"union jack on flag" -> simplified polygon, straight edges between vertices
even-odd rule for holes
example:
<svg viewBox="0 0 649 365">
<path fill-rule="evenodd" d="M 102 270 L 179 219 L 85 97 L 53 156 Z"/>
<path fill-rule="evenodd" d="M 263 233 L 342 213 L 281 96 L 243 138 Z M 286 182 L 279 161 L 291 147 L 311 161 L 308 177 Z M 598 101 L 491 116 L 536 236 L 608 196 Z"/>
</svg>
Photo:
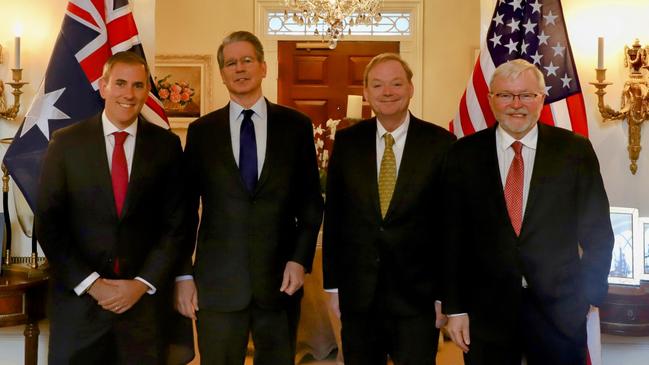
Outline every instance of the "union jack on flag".
<svg viewBox="0 0 649 365">
<path fill-rule="evenodd" d="M 24 195 L 32 210 L 35 208 L 36 196 L 42 161 L 51 135 L 54 131 L 85 119 L 99 113 L 104 107 L 104 100 L 100 97 L 98 89 L 104 63 L 112 54 L 122 51 L 132 51 L 144 57 L 144 53 L 128 0 L 69 0 L 59 35 L 56 42 L 42 83 L 31 105 L 4 158 L 4 162 L 10 174 Z M 142 112 L 143 117 L 150 122 L 168 128 L 168 122 L 161 104 L 157 98 L 155 90 L 151 91 Z"/>
<path fill-rule="evenodd" d="M 540 117 L 541 122 L 570 130 L 588 137 L 587 118 L 580 84 L 570 46 L 560 0 L 498 0 L 486 38 L 464 94 L 460 102 L 458 114 L 450 124 L 450 130 L 460 137 L 491 126 L 496 122 L 488 101 L 488 84 L 496 67 L 503 63 L 513 59 L 522 58 L 536 65 L 545 76 L 546 88 L 545 106 Z"/>
</svg>

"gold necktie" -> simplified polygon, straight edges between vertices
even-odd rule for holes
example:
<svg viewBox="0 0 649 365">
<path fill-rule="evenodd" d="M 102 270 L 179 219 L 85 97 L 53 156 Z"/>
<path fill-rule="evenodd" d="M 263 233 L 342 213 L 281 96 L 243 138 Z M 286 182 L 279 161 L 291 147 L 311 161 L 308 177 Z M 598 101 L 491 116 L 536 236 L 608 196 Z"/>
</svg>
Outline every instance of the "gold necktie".
<svg viewBox="0 0 649 365">
<path fill-rule="evenodd" d="M 380 168 L 378 185 L 379 189 L 380 205 L 382 217 L 385 217 L 393 194 L 396 182 L 396 159 L 393 151 L 394 139 L 390 133 L 385 133 L 383 137 L 384 138 L 385 146 Z"/>
</svg>

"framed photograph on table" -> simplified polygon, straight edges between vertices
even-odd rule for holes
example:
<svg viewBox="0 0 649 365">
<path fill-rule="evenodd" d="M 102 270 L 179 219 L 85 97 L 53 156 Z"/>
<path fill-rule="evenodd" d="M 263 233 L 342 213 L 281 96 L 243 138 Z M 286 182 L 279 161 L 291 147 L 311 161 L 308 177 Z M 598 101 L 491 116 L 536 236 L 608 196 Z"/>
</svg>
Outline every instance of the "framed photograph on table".
<svg viewBox="0 0 649 365">
<path fill-rule="evenodd" d="M 645 281 L 649 281 L 649 217 L 639 217 L 639 226 L 641 234 L 643 264 L 642 267 L 642 273 L 640 279 Z"/>
<path fill-rule="evenodd" d="M 642 276 L 644 272 L 644 249 L 642 239 L 641 228 L 639 223 L 638 210 L 634 208 L 610 207 L 610 217 L 614 235 L 614 246 L 612 254 L 612 259 L 608 282 L 612 284 L 639 285 Z"/>
<path fill-rule="evenodd" d="M 157 55 L 155 69 L 153 73 L 155 85 L 166 113 L 169 118 L 172 129 L 186 129 L 189 123 L 211 110 L 212 57 L 208 55 Z"/>
</svg>

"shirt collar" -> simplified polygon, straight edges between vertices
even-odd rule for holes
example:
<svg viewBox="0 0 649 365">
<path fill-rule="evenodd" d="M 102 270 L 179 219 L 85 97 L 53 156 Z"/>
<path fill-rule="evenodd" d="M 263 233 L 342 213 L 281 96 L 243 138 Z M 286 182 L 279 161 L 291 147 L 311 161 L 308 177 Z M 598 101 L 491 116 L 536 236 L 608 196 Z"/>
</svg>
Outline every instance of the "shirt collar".
<svg viewBox="0 0 649 365">
<path fill-rule="evenodd" d="M 267 107 L 266 102 L 264 97 L 260 97 L 255 104 L 252 105 L 249 109 L 253 111 L 261 120 L 266 120 L 267 111 Z M 236 120 L 240 117 L 242 112 L 245 108 L 239 104 L 232 100 L 230 102 L 230 118 L 232 121 Z"/>
<path fill-rule="evenodd" d="M 400 126 L 390 133 L 394 139 L 395 143 L 406 135 L 408 128 L 410 120 L 410 113 L 408 112 L 405 117 L 404 121 Z M 377 117 L 377 136 L 379 139 L 382 138 L 385 133 L 389 133 L 387 131 L 380 122 Z"/>
<path fill-rule="evenodd" d="M 523 145 L 531 149 L 535 150 L 537 146 L 538 136 L 538 122 L 523 138 L 519 140 Z M 511 146 L 511 144 L 517 140 L 510 135 L 499 125 L 498 126 L 496 132 L 499 138 L 499 148 L 504 151 Z"/>
<path fill-rule="evenodd" d="M 116 127 L 108 118 L 104 110 L 102 113 L 102 125 L 104 136 L 112 135 L 114 132 L 118 132 L 123 131 L 134 137 L 136 136 L 137 132 L 138 119 L 136 118 L 134 122 L 132 123 L 126 128 L 122 130 Z"/>
</svg>

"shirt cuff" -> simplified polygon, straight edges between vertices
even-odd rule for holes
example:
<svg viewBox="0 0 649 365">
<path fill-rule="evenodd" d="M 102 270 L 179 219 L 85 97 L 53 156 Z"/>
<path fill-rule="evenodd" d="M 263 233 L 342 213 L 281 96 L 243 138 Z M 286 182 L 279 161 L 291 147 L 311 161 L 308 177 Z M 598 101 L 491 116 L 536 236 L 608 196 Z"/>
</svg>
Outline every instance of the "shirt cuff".
<svg viewBox="0 0 649 365">
<path fill-rule="evenodd" d="M 467 313 L 457 313 L 455 314 L 448 314 L 447 317 L 453 317 L 466 316 L 469 314 Z"/>
<path fill-rule="evenodd" d="M 80 296 L 86 293 L 87 291 L 96 280 L 100 278 L 100 276 L 97 272 L 93 272 L 74 288 L 74 292 L 79 296 Z"/>
<path fill-rule="evenodd" d="M 156 289 L 154 286 L 144 279 L 140 277 L 135 277 L 135 280 L 137 280 L 145 284 L 149 289 L 146 293 L 150 295 L 151 295 L 155 294 L 156 290 Z"/>
<path fill-rule="evenodd" d="M 334 288 L 332 289 L 325 289 L 324 288 L 325 292 L 330 293 L 336 293 L 337 295 L 338 291 L 338 288 Z"/>
<path fill-rule="evenodd" d="M 175 278 L 175 282 L 190 280 L 193 280 L 193 276 L 191 275 L 180 275 Z"/>
</svg>

